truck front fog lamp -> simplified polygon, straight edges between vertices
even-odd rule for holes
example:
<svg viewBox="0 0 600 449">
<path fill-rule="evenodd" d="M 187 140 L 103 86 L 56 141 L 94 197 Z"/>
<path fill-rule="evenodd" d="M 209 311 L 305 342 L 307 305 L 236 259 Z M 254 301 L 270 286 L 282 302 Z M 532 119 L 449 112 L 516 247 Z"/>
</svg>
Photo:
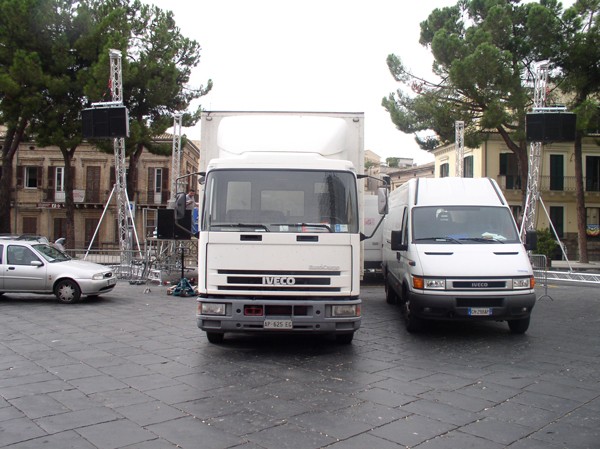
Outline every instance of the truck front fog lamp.
<svg viewBox="0 0 600 449">
<path fill-rule="evenodd" d="M 332 308 L 332 317 L 355 317 L 360 315 L 360 306 L 356 305 L 333 305 Z"/>
<path fill-rule="evenodd" d="M 226 313 L 226 304 L 222 303 L 212 303 L 198 302 L 198 313 L 201 315 L 217 315 L 224 316 Z"/>
</svg>

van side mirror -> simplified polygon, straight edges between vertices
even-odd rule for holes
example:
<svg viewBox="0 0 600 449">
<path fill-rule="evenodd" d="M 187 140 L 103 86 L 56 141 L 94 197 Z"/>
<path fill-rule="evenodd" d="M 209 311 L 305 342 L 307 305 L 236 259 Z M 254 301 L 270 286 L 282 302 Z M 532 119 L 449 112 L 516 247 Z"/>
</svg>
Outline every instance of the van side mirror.
<svg viewBox="0 0 600 449">
<path fill-rule="evenodd" d="M 380 215 L 384 215 L 388 214 L 388 189 L 384 187 L 378 189 L 378 212 Z"/>
<path fill-rule="evenodd" d="M 402 234 L 403 234 L 402 230 L 394 230 L 396 231 L 391 231 L 391 249 L 394 251 L 405 251 L 409 248 L 408 247 L 407 245 L 402 243 Z"/>
<path fill-rule="evenodd" d="M 525 232 L 525 249 L 528 251 L 535 251 L 537 248 L 537 231 L 535 230 L 530 230 Z"/>
</svg>

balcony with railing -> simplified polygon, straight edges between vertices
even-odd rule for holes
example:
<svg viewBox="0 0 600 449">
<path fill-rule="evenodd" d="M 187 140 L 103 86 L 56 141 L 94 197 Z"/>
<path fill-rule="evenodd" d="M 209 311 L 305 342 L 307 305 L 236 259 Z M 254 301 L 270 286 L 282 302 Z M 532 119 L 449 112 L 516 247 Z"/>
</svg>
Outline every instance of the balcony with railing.
<svg viewBox="0 0 600 449">
<path fill-rule="evenodd" d="M 556 176 L 541 176 L 539 186 L 539 190 L 542 192 L 576 192 L 576 176 L 564 176 L 560 177 Z M 526 187 L 526 184 L 521 183 L 520 177 L 516 175 L 498 175 L 497 181 L 501 188 L 506 191 L 515 190 L 519 190 Z M 584 192 L 600 192 L 600 178 L 596 177 L 583 177 Z"/>
</svg>

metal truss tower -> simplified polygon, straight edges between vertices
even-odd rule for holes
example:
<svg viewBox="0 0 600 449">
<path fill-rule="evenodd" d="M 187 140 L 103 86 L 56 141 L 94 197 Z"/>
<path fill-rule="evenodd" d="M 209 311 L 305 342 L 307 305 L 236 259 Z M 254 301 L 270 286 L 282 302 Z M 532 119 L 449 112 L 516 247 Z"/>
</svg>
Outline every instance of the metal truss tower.
<svg viewBox="0 0 600 449">
<path fill-rule="evenodd" d="M 119 245 L 121 253 L 121 265 L 126 266 L 131 265 L 132 259 L 132 245 L 131 230 L 133 227 L 133 221 L 126 189 L 125 141 L 125 138 L 114 138 L 115 169 L 116 181 L 115 186 L 119 240 Z M 123 103 L 123 94 L 121 54 L 119 50 L 112 49 L 108 52 L 110 57 L 111 95 L 114 103 Z"/>
<path fill-rule="evenodd" d="M 181 147 L 182 125 L 182 114 L 174 114 L 172 158 L 171 192 L 170 197 L 170 201 L 174 208 L 180 186 L 181 166 L 182 154 Z"/>
<path fill-rule="evenodd" d="M 531 142 L 530 147 L 528 170 L 528 179 L 525 205 L 523 213 L 523 220 L 521 228 L 521 236 L 523 239 L 526 231 L 535 229 L 536 221 L 537 204 L 539 199 L 539 185 L 541 173 L 541 164 L 542 142 Z M 546 100 L 548 69 L 547 64 L 541 64 L 537 69 L 535 74 L 534 89 L 534 110 L 545 106 Z"/>
<path fill-rule="evenodd" d="M 455 177 L 463 177 L 463 171 L 464 149 L 464 121 L 455 121 L 455 142 L 456 154 Z"/>
</svg>

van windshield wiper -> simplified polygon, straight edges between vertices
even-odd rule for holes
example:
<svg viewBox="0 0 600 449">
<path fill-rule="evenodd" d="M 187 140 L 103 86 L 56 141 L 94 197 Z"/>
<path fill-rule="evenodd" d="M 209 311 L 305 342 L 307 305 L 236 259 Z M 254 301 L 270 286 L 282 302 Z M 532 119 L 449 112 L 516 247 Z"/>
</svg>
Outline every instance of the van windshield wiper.
<svg viewBox="0 0 600 449">
<path fill-rule="evenodd" d="M 504 244 L 505 242 L 504 241 L 497 238 L 488 238 L 478 237 L 474 237 L 472 238 L 461 238 L 460 240 L 474 241 L 478 242 L 493 243 L 500 243 Z"/>
<path fill-rule="evenodd" d="M 266 232 L 270 232 L 270 231 L 267 225 L 259 223 L 212 223 L 210 228 L 215 227 L 226 227 L 237 228 L 237 227 L 244 228 L 261 228 L 265 230 Z"/>
<path fill-rule="evenodd" d="M 460 241 L 452 237 L 446 236 L 442 237 L 425 237 L 413 239 L 416 241 L 433 240 L 441 240 L 458 244 L 462 244 Z"/>
</svg>

